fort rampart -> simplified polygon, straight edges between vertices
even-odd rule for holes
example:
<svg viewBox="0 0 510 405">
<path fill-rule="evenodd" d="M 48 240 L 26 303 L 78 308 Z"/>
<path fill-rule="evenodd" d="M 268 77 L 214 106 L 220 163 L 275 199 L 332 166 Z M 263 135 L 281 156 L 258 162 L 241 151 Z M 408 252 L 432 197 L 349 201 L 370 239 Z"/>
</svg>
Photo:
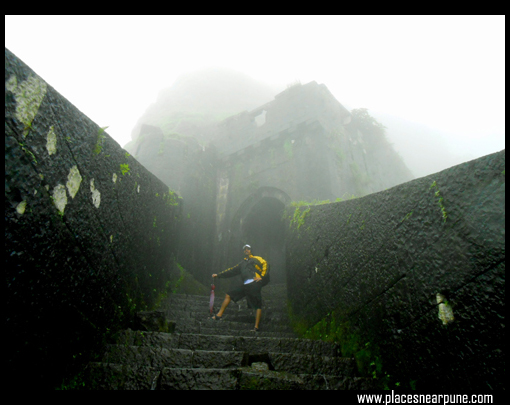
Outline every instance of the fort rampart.
<svg viewBox="0 0 510 405">
<path fill-rule="evenodd" d="M 505 150 L 364 197 L 343 202 L 299 208 L 298 216 L 288 211 L 286 246 L 286 260 L 288 292 L 296 327 L 308 332 L 308 336 L 342 341 L 345 355 L 356 357 L 360 368 L 379 377 L 391 376 L 391 380 L 404 386 L 434 387 L 448 389 L 492 389 L 504 387 L 505 284 Z"/>
<path fill-rule="evenodd" d="M 5 49 L 5 250 L 7 356 L 8 373 L 16 382 L 40 387 L 54 384 L 56 376 L 62 375 L 111 330 L 123 323 L 127 323 L 135 311 L 153 307 L 175 273 L 172 256 L 176 248 L 177 229 L 181 214 L 181 202 L 177 195 L 125 151 L 101 128 L 82 113 L 14 55 Z"/>
</svg>

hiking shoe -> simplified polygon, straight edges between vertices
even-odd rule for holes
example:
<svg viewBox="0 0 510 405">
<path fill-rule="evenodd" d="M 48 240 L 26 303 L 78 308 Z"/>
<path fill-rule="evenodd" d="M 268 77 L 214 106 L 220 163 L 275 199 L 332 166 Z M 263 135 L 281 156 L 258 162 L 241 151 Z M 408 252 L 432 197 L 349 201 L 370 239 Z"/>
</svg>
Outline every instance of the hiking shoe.
<svg viewBox="0 0 510 405">
<path fill-rule="evenodd" d="M 254 332 L 259 332 L 259 328 L 253 327 L 255 328 L 251 331 Z"/>
<path fill-rule="evenodd" d="M 214 315 L 208 319 L 219 321 L 223 320 L 222 319 L 222 315 L 221 317 L 217 315 Z"/>
</svg>

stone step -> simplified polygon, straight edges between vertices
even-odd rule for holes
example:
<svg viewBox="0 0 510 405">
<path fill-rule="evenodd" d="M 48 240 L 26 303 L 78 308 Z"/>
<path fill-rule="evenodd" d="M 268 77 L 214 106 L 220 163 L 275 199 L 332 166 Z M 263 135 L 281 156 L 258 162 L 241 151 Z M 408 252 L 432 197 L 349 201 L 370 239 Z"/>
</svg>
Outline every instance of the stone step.
<svg viewBox="0 0 510 405">
<path fill-rule="evenodd" d="M 193 368 L 167 368 L 159 369 L 147 366 L 132 366 L 124 364 L 106 363 L 89 363 L 85 373 L 86 386 L 93 390 L 236 390 L 356 390 L 365 390 L 374 388 L 370 380 L 357 377 L 350 378 L 341 376 L 321 374 L 295 374 L 270 370 L 261 363 L 254 363 L 250 366 L 235 369 Z"/>
<path fill-rule="evenodd" d="M 351 378 L 356 376 L 356 363 L 354 359 L 338 357 L 331 357 L 312 355 L 306 355 L 291 353 L 276 353 L 268 352 L 266 362 L 272 370 L 292 373 L 293 374 L 324 374 L 342 376 Z"/>
<path fill-rule="evenodd" d="M 352 378 L 343 376 L 320 374 L 294 374 L 250 367 L 241 369 L 242 373 L 239 378 L 238 383 L 239 390 L 339 390 L 366 390 L 375 389 L 374 382 L 366 378 L 354 377 Z"/>
<path fill-rule="evenodd" d="M 204 350 L 211 351 L 241 351 L 254 355 L 272 352 L 279 353 L 290 353 L 319 356 L 334 357 L 340 356 L 340 344 L 308 339 L 297 339 L 293 337 L 270 337 L 260 336 L 261 331 L 248 336 L 216 335 L 204 334 L 197 334 L 150 332 L 141 332 L 128 329 L 117 334 L 115 344 L 130 346 L 149 346 L 170 349 Z"/>
<path fill-rule="evenodd" d="M 262 316 L 259 333 L 253 331 L 256 311 L 248 308 L 245 300 L 230 304 L 220 322 L 210 319 L 209 296 L 172 295 L 166 299 L 161 308 L 160 316 L 172 321 L 172 333 L 135 331 L 130 329 L 119 332 L 112 343 L 107 346 L 101 363 L 90 363 L 87 372 L 93 389 L 201 389 L 256 390 L 293 389 L 319 390 L 330 389 L 372 389 L 372 380 L 358 377 L 355 359 L 341 358 L 340 344 L 297 338 L 291 327 L 287 312 L 286 289 L 282 286 L 274 286 L 270 289 L 264 287 Z M 213 313 L 217 312 L 223 300 L 217 297 Z"/>
<path fill-rule="evenodd" d="M 180 309 L 168 309 L 162 311 L 168 319 L 172 319 L 180 317 L 189 318 L 207 318 L 211 316 L 211 313 L 208 306 L 207 308 L 193 308 L 193 310 L 187 309 L 184 310 Z M 284 320 L 288 321 L 288 314 L 286 310 L 276 309 L 266 309 L 268 308 L 262 310 L 262 315 L 264 318 L 277 321 Z M 226 318 L 247 317 L 255 318 L 256 311 L 247 309 L 240 310 L 228 307 L 223 314 Z M 214 307 L 212 313 L 213 314 L 218 314 L 220 307 Z"/>
<path fill-rule="evenodd" d="M 209 305 L 210 301 L 210 296 L 182 295 L 175 294 L 167 297 L 162 303 L 162 305 L 183 305 L 196 304 Z M 277 306 L 286 306 L 287 302 L 286 298 L 273 297 L 262 294 L 262 300 L 264 306 L 268 305 Z M 231 301 L 230 306 L 238 306 L 245 307 L 247 306 L 247 302 L 245 298 L 244 298 L 237 302 Z M 220 306 L 224 300 L 225 296 L 215 295 L 214 305 Z"/>
<path fill-rule="evenodd" d="M 220 320 L 215 320 L 208 316 L 201 315 L 200 317 L 192 317 L 182 313 L 181 316 L 167 317 L 167 322 L 175 323 L 175 332 L 184 332 L 189 329 L 199 334 L 200 327 L 216 329 L 249 330 L 253 329 L 255 321 L 255 315 L 247 315 L 245 314 L 233 316 L 224 315 L 224 318 Z M 283 332 L 293 333 L 293 330 L 288 319 L 278 318 L 269 319 L 263 316 L 258 328 L 262 331 Z"/>
<path fill-rule="evenodd" d="M 209 302 L 179 301 L 172 302 L 167 302 L 161 306 L 161 310 L 169 313 L 177 311 L 184 311 L 202 313 L 209 313 L 210 309 Z M 288 314 L 287 306 L 283 303 L 273 302 L 267 303 L 263 302 L 262 307 L 263 313 L 277 313 Z M 231 302 L 226 309 L 226 313 L 234 313 L 244 311 L 254 312 L 254 310 L 248 308 L 247 304 L 243 302 L 240 304 Z M 213 311 L 219 311 L 222 303 L 221 301 L 214 302 Z"/>
<path fill-rule="evenodd" d="M 125 364 L 106 363 L 96 362 L 89 362 L 84 372 L 84 380 L 86 389 L 91 390 L 149 390 L 157 388 L 158 379 L 161 375 L 161 369 L 153 367 L 143 366 L 132 366 Z"/>
<path fill-rule="evenodd" d="M 159 378 L 157 389 L 162 390 L 236 390 L 238 387 L 238 381 L 240 372 L 236 369 L 184 369 L 166 368 L 161 371 L 160 380 Z"/>
<path fill-rule="evenodd" d="M 249 357 L 249 353 L 238 351 L 220 351 L 194 350 L 174 348 L 169 349 L 164 347 L 144 346 L 108 345 L 102 359 L 103 363 L 127 364 L 133 366 L 143 366 L 152 367 L 160 369 L 165 367 L 180 368 L 233 368 L 242 367 L 248 365 Z"/>
<path fill-rule="evenodd" d="M 285 325 L 290 327 L 291 324 L 287 314 L 278 313 L 274 313 L 263 311 L 261 319 L 267 325 L 274 324 Z M 255 313 L 240 312 L 232 315 L 224 314 L 224 321 L 238 322 L 243 323 L 253 323 L 255 318 Z"/>
<path fill-rule="evenodd" d="M 355 361 L 347 358 L 289 353 L 268 352 L 251 354 L 244 351 L 218 351 L 179 349 L 175 348 L 169 349 L 160 347 L 140 346 L 108 345 L 102 359 L 103 363 L 127 364 L 133 366 L 146 366 L 160 369 L 165 367 L 178 368 L 234 368 L 246 366 L 256 361 L 268 363 L 270 370 L 288 372 L 295 374 L 327 374 L 353 377 L 355 372 Z"/>
<path fill-rule="evenodd" d="M 213 329 L 222 330 L 227 332 L 230 331 L 250 331 L 254 329 L 254 324 L 255 318 L 250 323 L 244 322 L 219 321 L 215 321 L 207 320 L 203 322 L 200 322 L 201 326 L 201 330 L 207 331 Z M 278 332 L 293 333 L 291 326 L 275 323 L 268 324 L 265 322 L 261 321 L 259 327 L 260 332 Z"/>
<path fill-rule="evenodd" d="M 239 330 L 252 330 L 254 327 L 255 317 L 251 317 L 247 318 L 242 318 L 241 321 L 231 320 L 233 318 L 228 318 L 220 320 L 214 320 L 210 318 L 203 318 L 199 319 L 189 318 L 183 318 L 175 319 L 176 331 L 183 325 L 190 326 L 200 325 L 205 328 L 209 328 Z M 292 329 L 289 323 L 270 322 L 263 319 L 259 325 L 259 330 L 279 332 L 292 332 Z"/>
<path fill-rule="evenodd" d="M 291 337 L 295 338 L 296 334 L 290 329 L 282 327 L 266 327 L 263 325 L 259 326 L 259 331 L 255 332 L 253 324 L 241 323 L 233 323 L 223 322 L 220 324 L 212 324 L 207 322 L 193 324 L 189 323 L 176 323 L 174 331 L 176 333 L 188 333 L 216 335 L 248 336 L 281 337 Z"/>
<path fill-rule="evenodd" d="M 258 332 L 253 331 L 253 325 L 243 324 L 243 327 L 237 327 L 230 328 L 227 322 L 223 322 L 219 325 L 212 325 L 207 322 L 202 323 L 198 322 L 191 323 L 185 322 L 175 323 L 174 333 L 197 334 L 223 335 L 242 336 L 278 337 L 296 338 L 296 334 L 291 331 L 268 329 L 261 326 Z"/>
<path fill-rule="evenodd" d="M 166 311 L 162 312 L 167 320 L 174 320 L 172 321 L 193 319 L 200 320 L 208 320 L 213 315 L 215 315 L 219 312 L 219 308 L 215 308 L 211 314 L 209 310 L 205 311 L 181 311 L 183 310 Z M 227 309 L 222 316 L 223 320 L 238 322 L 253 322 L 256 315 L 255 311 L 230 311 Z M 261 320 L 263 320 L 267 323 L 285 323 L 290 325 L 289 315 L 280 311 L 263 310 L 261 315 Z"/>
<path fill-rule="evenodd" d="M 175 294 L 171 294 L 165 298 L 164 302 L 176 302 L 180 303 L 193 302 L 209 303 L 210 299 L 210 295 L 197 295 Z M 266 294 L 262 293 L 262 299 L 266 302 L 273 302 L 284 303 L 287 301 L 286 297 L 281 297 L 273 296 Z M 225 295 L 215 294 L 215 303 L 219 302 L 220 303 L 224 301 Z M 237 302 L 240 303 L 246 303 L 246 299 L 244 298 Z"/>
<path fill-rule="evenodd" d="M 166 300 L 179 299 L 187 300 L 204 301 L 209 302 L 210 294 L 204 295 L 179 294 L 171 294 L 167 296 Z M 284 301 L 287 299 L 286 293 L 285 295 L 279 294 L 274 294 L 268 290 L 266 285 L 261 291 L 262 299 L 272 299 Z M 219 299 L 223 300 L 224 294 L 215 293 L 215 299 Z"/>
<path fill-rule="evenodd" d="M 237 330 L 217 329 L 213 329 L 201 328 L 201 333 L 212 335 L 223 336 L 248 337 L 258 337 L 285 338 L 296 338 L 295 333 L 285 332 L 278 332 L 264 331 L 254 332 L 250 330 Z"/>
<path fill-rule="evenodd" d="M 283 299 L 285 300 L 287 297 L 287 288 L 286 284 L 274 284 L 270 283 L 262 288 L 261 293 L 263 298 L 265 297 L 269 297 Z M 169 297 L 197 297 L 203 299 L 209 299 L 209 294 L 205 295 L 180 294 L 173 294 Z M 217 294 L 217 289 L 215 292 L 217 297 L 223 295 L 218 293 Z"/>
</svg>

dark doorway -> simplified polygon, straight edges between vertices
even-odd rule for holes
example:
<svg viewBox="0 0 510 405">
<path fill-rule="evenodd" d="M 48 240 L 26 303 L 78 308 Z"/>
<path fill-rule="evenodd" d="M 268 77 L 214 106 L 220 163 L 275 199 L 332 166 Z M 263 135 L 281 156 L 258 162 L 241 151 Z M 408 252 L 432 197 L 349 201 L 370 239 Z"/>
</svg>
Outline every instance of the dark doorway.
<svg viewBox="0 0 510 405">
<path fill-rule="evenodd" d="M 255 256 L 260 256 L 270 263 L 271 269 L 271 283 L 286 283 L 284 225 L 282 218 L 284 208 L 284 204 L 276 198 L 272 197 L 263 197 L 255 204 L 242 220 L 241 226 L 242 240 L 251 245 Z"/>
</svg>

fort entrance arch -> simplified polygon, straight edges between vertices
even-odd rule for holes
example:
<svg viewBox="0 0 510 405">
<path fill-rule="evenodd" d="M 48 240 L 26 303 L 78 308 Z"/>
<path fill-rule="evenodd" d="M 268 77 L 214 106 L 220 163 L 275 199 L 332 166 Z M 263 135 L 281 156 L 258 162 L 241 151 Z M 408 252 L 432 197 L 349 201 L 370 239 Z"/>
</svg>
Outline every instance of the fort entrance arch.
<svg viewBox="0 0 510 405">
<path fill-rule="evenodd" d="M 233 218 L 231 225 L 232 237 L 231 251 L 237 252 L 237 258 L 242 247 L 246 242 L 252 246 L 254 255 L 259 255 L 268 261 L 271 266 L 271 283 L 286 283 L 285 260 L 285 235 L 284 222 L 281 220 L 285 206 L 290 203 L 291 199 L 284 191 L 273 187 L 261 187 L 244 201 Z"/>
</svg>

